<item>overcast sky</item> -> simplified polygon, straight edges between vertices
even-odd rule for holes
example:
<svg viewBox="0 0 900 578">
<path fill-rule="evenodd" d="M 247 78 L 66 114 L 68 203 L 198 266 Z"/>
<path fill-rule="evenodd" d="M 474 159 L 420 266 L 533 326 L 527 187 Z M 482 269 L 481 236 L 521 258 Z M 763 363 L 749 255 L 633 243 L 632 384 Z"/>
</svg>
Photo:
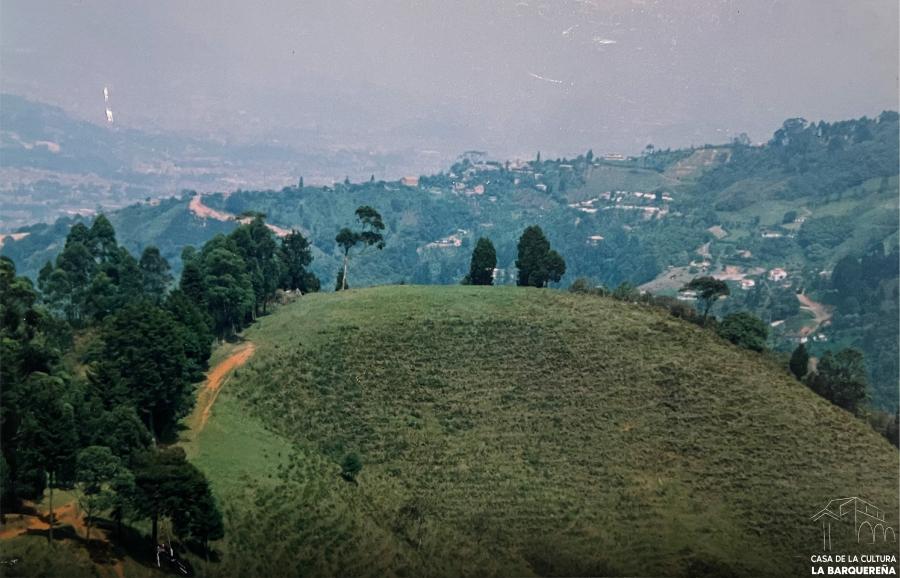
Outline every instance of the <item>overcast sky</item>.
<svg viewBox="0 0 900 578">
<path fill-rule="evenodd" d="M 84 118 L 104 122 L 102 87 L 109 86 L 117 123 L 147 129 L 172 129 L 227 138 L 295 140 L 325 146 L 344 146 L 387 150 L 404 147 L 439 150 L 443 155 L 478 148 L 498 156 L 575 154 L 591 147 L 597 152 L 636 152 L 651 142 L 659 147 L 724 142 L 740 132 L 765 141 L 787 116 L 836 120 L 898 108 L 898 0 L 584 0 L 422 1 L 272 0 L 261 2 L 209 0 L 99 0 L 65 1 L 3 0 L 0 10 L 0 58 L 2 90 L 57 104 Z"/>
</svg>

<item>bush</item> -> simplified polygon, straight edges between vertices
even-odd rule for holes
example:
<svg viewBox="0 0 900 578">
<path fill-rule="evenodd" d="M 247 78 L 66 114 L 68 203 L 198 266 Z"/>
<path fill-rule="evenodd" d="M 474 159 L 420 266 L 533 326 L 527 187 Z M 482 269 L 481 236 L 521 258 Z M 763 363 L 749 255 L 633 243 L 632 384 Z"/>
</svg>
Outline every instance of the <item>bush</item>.
<svg viewBox="0 0 900 578">
<path fill-rule="evenodd" d="M 345 455 L 341 463 L 341 475 L 347 482 L 355 482 L 357 476 L 362 468 L 362 463 L 360 457 L 355 453 L 350 453 Z"/>
<path fill-rule="evenodd" d="M 608 295 L 609 292 L 601 285 L 594 284 L 590 279 L 583 277 L 579 277 L 570 285 L 569 290 L 570 292 L 580 294 L 601 295 Z"/>
<path fill-rule="evenodd" d="M 727 315 L 719 325 L 717 331 L 720 336 L 741 347 L 755 351 L 763 351 L 766 347 L 766 340 L 768 336 L 768 328 L 765 323 L 756 317 L 746 312 L 742 312 Z"/>
<path fill-rule="evenodd" d="M 690 304 L 673 297 L 667 296 L 654 296 L 652 303 L 665 309 L 674 317 L 695 323 L 700 323 L 700 318 L 694 307 Z"/>
</svg>

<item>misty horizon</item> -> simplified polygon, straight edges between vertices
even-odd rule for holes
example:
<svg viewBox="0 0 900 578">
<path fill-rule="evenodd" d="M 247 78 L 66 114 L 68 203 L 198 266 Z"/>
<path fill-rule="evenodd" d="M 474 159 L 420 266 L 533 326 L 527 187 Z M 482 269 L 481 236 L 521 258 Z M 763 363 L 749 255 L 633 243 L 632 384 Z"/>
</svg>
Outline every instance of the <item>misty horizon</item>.
<svg viewBox="0 0 900 578">
<path fill-rule="evenodd" d="M 430 151 L 446 160 L 467 149 L 485 150 L 495 158 L 529 158 L 539 150 L 549 157 L 585 152 L 635 154 L 651 143 L 661 149 L 724 143 L 744 132 L 755 142 L 767 141 L 786 118 L 800 116 L 812 121 L 875 116 L 884 109 L 897 109 L 897 3 L 779 2 L 762 3 L 698 1 L 676 5 L 638 1 L 545 3 L 529 1 L 455 5 L 383 2 L 365 4 L 278 2 L 261 10 L 249 5 L 218 8 L 209 4 L 141 3 L 129 6 L 86 0 L 48 8 L 42 2 L 5 4 L 2 26 L 3 91 L 54 104 L 83 119 L 105 123 L 104 86 L 118 126 L 245 142 L 277 142 L 299 147 Z"/>
</svg>

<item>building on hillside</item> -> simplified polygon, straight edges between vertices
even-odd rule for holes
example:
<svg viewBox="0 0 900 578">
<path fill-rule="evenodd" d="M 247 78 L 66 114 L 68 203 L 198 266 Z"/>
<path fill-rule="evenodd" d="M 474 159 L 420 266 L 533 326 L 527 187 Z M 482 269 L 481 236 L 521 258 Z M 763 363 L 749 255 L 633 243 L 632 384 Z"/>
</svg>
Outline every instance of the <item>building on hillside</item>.
<svg viewBox="0 0 900 578">
<path fill-rule="evenodd" d="M 408 187 L 418 187 L 419 183 L 419 177 L 413 176 L 406 176 L 401 178 L 401 184 Z"/>
<path fill-rule="evenodd" d="M 677 295 L 677 299 L 683 301 L 696 301 L 697 297 L 697 292 L 689 290 L 690 291 L 682 291 Z"/>
<path fill-rule="evenodd" d="M 592 235 L 587 238 L 587 244 L 591 245 L 592 246 L 596 246 L 600 244 L 604 239 L 604 237 L 600 235 Z"/>
<path fill-rule="evenodd" d="M 772 268 L 768 273 L 768 279 L 774 282 L 778 282 L 783 280 L 787 278 L 788 274 L 783 268 Z"/>
<path fill-rule="evenodd" d="M 740 286 L 742 290 L 748 290 L 752 288 L 756 285 L 755 281 L 752 279 L 741 279 L 740 282 Z"/>
</svg>

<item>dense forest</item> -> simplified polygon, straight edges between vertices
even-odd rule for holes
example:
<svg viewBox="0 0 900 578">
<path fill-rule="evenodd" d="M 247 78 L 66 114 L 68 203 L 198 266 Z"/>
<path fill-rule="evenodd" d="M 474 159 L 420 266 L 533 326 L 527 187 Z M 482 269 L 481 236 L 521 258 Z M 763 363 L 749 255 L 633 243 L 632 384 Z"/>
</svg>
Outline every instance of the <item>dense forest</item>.
<svg viewBox="0 0 900 578">
<path fill-rule="evenodd" d="M 203 474 L 185 458 L 184 452 L 177 444 L 180 422 L 194 407 L 194 385 L 203 379 L 214 341 L 230 338 L 265 311 L 279 291 L 317 291 L 319 282 L 306 268 L 311 261 L 308 241 L 296 231 L 277 241 L 259 216 L 227 235 L 211 238 L 200 250 L 186 249 L 179 283 L 174 283 L 169 264 L 156 247 L 147 246 L 138 259 L 117 243 L 115 229 L 103 214 L 89 227 L 77 222 L 69 231 L 62 252 L 40 270 L 37 290 L 29 278 L 18 276 L 13 262 L 5 256 L 0 263 L 2 342 L 2 505 L 4 511 L 48 493 L 52 513 L 54 489 L 76 491 L 88 528 L 99 512 L 110 512 L 121 532 L 124 524 L 151 521 L 150 541 L 156 545 L 159 520 L 168 519 L 175 537 L 208 553 L 209 543 L 223 537 L 224 528 L 220 508 Z M 53 520 L 47 537 L 53 541 Z"/>
</svg>

